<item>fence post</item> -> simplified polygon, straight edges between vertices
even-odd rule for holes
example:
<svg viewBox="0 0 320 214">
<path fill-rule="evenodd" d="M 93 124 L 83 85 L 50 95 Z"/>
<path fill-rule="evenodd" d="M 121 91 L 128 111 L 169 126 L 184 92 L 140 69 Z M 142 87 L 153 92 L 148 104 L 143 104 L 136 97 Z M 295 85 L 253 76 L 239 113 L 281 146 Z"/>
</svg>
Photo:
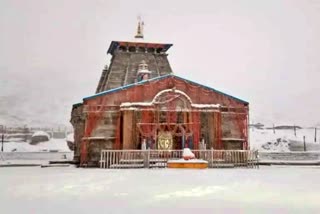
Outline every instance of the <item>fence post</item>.
<svg viewBox="0 0 320 214">
<path fill-rule="evenodd" d="M 144 158 L 144 168 L 149 168 L 150 164 L 150 149 L 146 149 L 148 150 L 143 150 L 144 156 L 143 154 Z"/>
<path fill-rule="evenodd" d="M 249 150 L 250 154 L 249 164 L 250 162 L 250 168 L 254 168 L 254 162 L 255 160 L 254 155 L 254 151 Z"/>
<path fill-rule="evenodd" d="M 4 125 L 0 125 L 2 129 L 1 134 L 2 132 L 1 137 L 1 152 L 5 151 L 4 150 L 3 146 L 4 144 Z"/>
<path fill-rule="evenodd" d="M 107 162 L 106 167 L 109 168 L 110 164 L 109 166 L 110 155 L 108 154 L 110 154 L 108 150 L 107 152 L 106 159 Z"/>
<path fill-rule="evenodd" d="M 115 151 L 112 151 L 112 156 L 113 154 L 112 159 L 112 165 L 115 165 L 115 168 L 117 167 L 115 164 L 116 156 L 116 155 Z"/>
<path fill-rule="evenodd" d="M 4 150 L 4 146 L 3 148 L 4 142 L 4 133 L 2 133 L 1 138 L 1 143 L 2 141 L 1 148 L 1 152 L 5 151 Z"/>
<path fill-rule="evenodd" d="M 304 146 L 304 151 L 306 151 L 306 147 L 305 136 L 303 136 Z"/>
<path fill-rule="evenodd" d="M 255 154 L 257 155 L 255 155 L 257 168 L 259 168 L 259 152 L 260 151 L 256 150 Z"/>
<path fill-rule="evenodd" d="M 275 135 L 275 125 L 273 123 L 273 132 Z"/>
<path fill-rule="evenodd" d="M 100 154 L 100 168 L 102 168 L 103 162 L 102 163 L 103 157 L 103 149 Z"/>
</svg>

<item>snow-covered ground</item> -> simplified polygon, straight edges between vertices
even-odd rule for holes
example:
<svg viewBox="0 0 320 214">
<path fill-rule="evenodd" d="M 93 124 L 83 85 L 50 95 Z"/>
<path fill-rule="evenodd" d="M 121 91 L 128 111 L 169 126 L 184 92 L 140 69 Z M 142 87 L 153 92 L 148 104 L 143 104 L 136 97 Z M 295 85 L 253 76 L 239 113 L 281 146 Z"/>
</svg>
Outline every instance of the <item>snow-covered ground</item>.
<svg viewBox="0 0 320 214">
<path fill-rule="evenodd" d="M 5 142 L 4 145 L 4 152 L 9 152 L 13 151 L 18 152 L 40 152 L 53 150 L 56 151 L 65 152 L 69 152 L 70 150 L 67 145 L 67 143 L 66 139 L 55 139 L 51 138 L 49 141 L 45 142 L 38 143 L 37 145 L 32 145 L 28 143 L 30 142 Z"/>
<path fill-rule="evenodd" d="M 4 142 L 4 151 L 2 154 L 0 151 L 0 165 L 25 164 L 48 164 L 49 161 L 64 160 L 73 160 L 73 152 L 69 150 L 66 139 L 51 139 L 46 142 L 42 142 L 35 145 L 29 144 L 29 142 Z"/>
<path fill-rule="evenodd" d="M 77 214 L 88 213 L 194 213 L 293 213 L 320 213 L 320 184 L 319 180 L 320 174 L 320 168 L 312 167 L 263 167 L 259 169 L 233 169 L 185 170 L 181 169 L 129 170 L 114 170 L 66 168 L 45 168 L 35 167 L 25 168 L 0 168 L 0 193 L 1 213 L 9 214 L 14 213 L 45 213 L 49 214 L 66 213 L 73 213 Z"/>
<path fill-rule="evenodd" d="M 0 168 L 0 213 L 55 213 L 74 213 L 78 214 L 95 212 L 108 213 L 181 213 L 179 209 L 183 208 L 183 213 L 273 213 L 320 213 L 320 181 L 320 167 L 279 167 L 271 166 L 258 169 L 209 169 L 205 170 L 163 169 L 109 170 L 75 168 L 71 166 L 55 168 L 21 167 Z M 296 137 L 292 130 L 277 130 L 275 135 L 272 130 L 256 130 L 250 132 L 250 138 L 251 148 L 258 149 L 262 151 L 289 151 L 292 143 L 301 144 L 304 136 L 306 136 L 307 144 L 311 146 L 314 136 L 314 130 L 306 129 L 297 131 Z M 64 152 L 70 152 L 65 139 L 50 139 L 50 141 L 33 145 L 23 142 L 11 142 L 5 143 L 4 148 L 7 153 L 18 155 L 42 156 L 48 154 L 60 155 Z M 35 162 L 27 158 L 23 160 L 14 160 L 23 163 Z M 38 158 L 38 161 L 48 162 Z"/>
<path fill-rule="evenodd" d="M 303 140 L 303 136 L 305 136 L 306 143 L 306 147 L 307 151 L 320 151 L 320 130 L 318 131 L 318 135 L 317 142 L 314 142 L 314 138 L 315 130 L 313 129 L 297 129 L 296 137 L 293 130 L 275 130 L 275 133 L 273 133 L 273 130 L 263 129 L 250 129 L 250 145 L 251 149 L 257 149 L 260 151 L 271 151 L 280 152 L 299 151 L 303 151 L 304 147 Z"/>
</svg>

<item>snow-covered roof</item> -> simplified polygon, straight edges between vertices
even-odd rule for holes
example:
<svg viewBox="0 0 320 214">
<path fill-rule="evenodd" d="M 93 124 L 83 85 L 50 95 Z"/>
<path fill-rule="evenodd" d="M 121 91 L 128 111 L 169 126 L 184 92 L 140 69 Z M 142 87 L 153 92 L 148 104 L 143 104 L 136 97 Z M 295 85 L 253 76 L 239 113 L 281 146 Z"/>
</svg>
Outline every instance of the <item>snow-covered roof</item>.
<svg viewBox="0 0 320 214">
<path fill-rule="evenodd" d="M 122 108 L 134 106 L 146 106 L 146 107 L 154 105 L 151 103 L 153 102 L 125 102 L 121 104 L 120 107 Z"/>
<path fill-rule="evenodd" d="M 153 73 L 151 71 L 144 69 L 143 70 L 139 70 L 138 73 L 139 75 L 141 73 L 145 74 L 145 73 L 149 74 Z"/>
<path fill-rule="evenodd" d="M 35 133 L 31 136 L 33 137 L 38 136 L 47 136 L 50 140 L 50 135 L 47 133 L 43 131 L 38 131 L 34 132 Z"/>
<path fill-rule="evenodd" d="M 220 104 L 194 104 L 191 99 L 187 94 L 182 91 L 174 89 L 166 89 L 159 92 L 158 93 L 151 102 L 125 102 L 120 105 L 121 108 L 125 108 L 135 106 L 139 106 L 146 107 L 153 106 L 153 104 L 158 104 L 157 101 L 158 98 L 163 94 L 169 92 L 173 92 L 178 93 L 182 95 L 187 98 L 189 102 L 190 102 L 192 107 L 197 108 L 219 108 L 220 106 Z"/>
<path fill-rule="evenodd" d="M 222 105 L 218 104 L 191 104 L 192 107 L 197 108 L 218 108 Z"/>
<path fill-rule="evenodd" d="M 172 46 L 172 44 L 162 43 L 149 42 L 145 42 L 144 40 L 140 41 L 112 41 L 107 52 L 113 55 L 114 51 L 120 46 L 140 46 L 148 48 L 162 48 L 164 53 L 165 52 Z"/>
<path fill-rule="evenodd" d="M 120 105 L 120 108 L 129 108 L 134 106 L 145 107 L 150 107 L 154 105 L 152 104 L 157 104 L 156 99 L 152 99 L 154 100 L 151 102 L 125 102 Z M 192 107 L 197 108 L 202 108 L 200 109 L 207 108 L 218 108 L 222 105 L 218 104 L 197 104 L 191 103 L 191 105 Z M 187 95 L 186 97 L 189 98 L 190 103 L 191 101 L 191 100 Z M 167 90 L 163 90 L 166 91 L 171 91 L 171 89 Z M 157 97 L 158 96 L 154 97 L 157 98 Z M 133 110 L 135 110 L 134 108 Z"/>
</svg>

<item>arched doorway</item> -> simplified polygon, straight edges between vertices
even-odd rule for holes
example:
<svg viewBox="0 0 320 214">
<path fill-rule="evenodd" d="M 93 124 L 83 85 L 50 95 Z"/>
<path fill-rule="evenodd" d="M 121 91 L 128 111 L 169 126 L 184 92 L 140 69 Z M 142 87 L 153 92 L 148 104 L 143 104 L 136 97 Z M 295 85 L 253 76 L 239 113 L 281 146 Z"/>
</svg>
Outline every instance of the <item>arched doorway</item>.
<svg viewBox="0 0 320 214">
<path fill-rule="evenodd" d="M 146 107 L 136 110 L 140 111 L 137 126 L 139 137 L 139 143 L 145 139 L 150 149 L 181 149 L 192 146 L 192 140 L 193 136 L 192 127 L 191 102 L 190 98 L 183 92 L 171 89 L 160 91 L 156 96 L 155 96 L 150 107 L 146 108 Z"/>
</svg>

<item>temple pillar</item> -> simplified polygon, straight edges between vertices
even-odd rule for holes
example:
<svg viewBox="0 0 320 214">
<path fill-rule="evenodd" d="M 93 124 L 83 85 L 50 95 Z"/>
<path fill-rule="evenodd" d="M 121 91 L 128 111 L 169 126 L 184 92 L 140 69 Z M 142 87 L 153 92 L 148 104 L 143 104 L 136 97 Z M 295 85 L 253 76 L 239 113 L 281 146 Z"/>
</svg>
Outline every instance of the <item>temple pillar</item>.
<svg viewBox="0 0 320 214">
<path fill-rule="evenodd" d="M 123 149 L 136 149 L 134 148 L 133 137 L 134 139 L 133 133 L 133 129 L 135 129 L 135 124 L 133 124 L 134 111 L 132 110 L 127 110 L 123 111 Z"/>
<path fill-rule="evenodd" d="M 222 120 L 221 112 L 214 112 L 214 147 L 212 148 L 217 149 L 223 149 L 222 140 L 222 123 L 221 118 Z"/>
<path fill-rule="evenodd" d="M 208 123 L 208 127 L 209 131 L 208 132 L 209 138 L 209 142 L 207 142 L 209 146 L 209 149 L 214 148 L 215 148 L 215 134 L 216 134 L 214 130 L 215 130 L 216 127 L 214 115 L 215 115 L 214 112 L 209 112 Z"/>
</svg>

